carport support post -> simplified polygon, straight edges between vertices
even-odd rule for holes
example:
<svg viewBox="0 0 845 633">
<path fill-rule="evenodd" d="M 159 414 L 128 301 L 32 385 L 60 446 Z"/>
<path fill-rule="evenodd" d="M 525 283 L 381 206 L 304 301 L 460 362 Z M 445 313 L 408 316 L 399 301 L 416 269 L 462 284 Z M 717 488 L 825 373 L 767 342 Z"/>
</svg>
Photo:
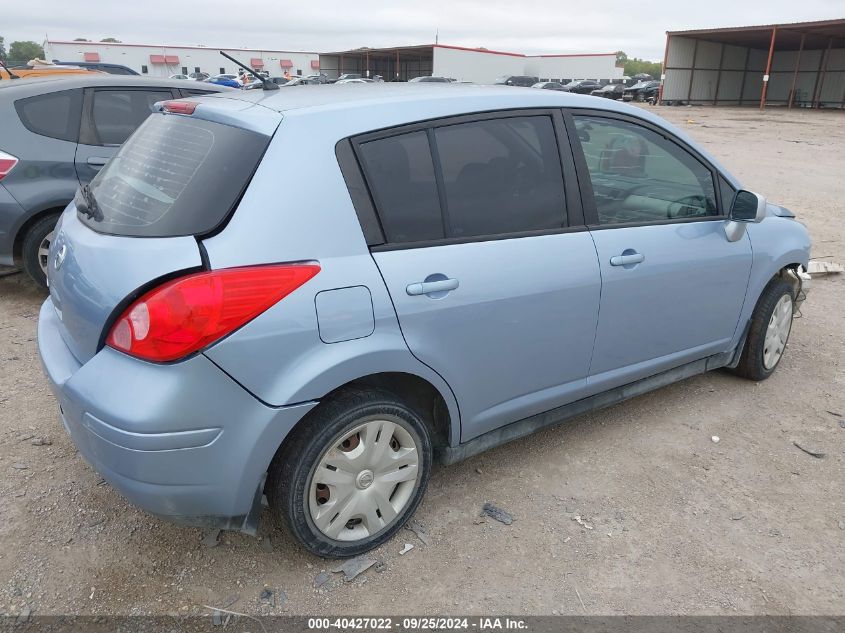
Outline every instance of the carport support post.
<svg viewBox="0 0 845 633">
<path fill-rule="evenodd" d="M 794 102 L 795 90 L 800 64 L 800 62 L 804 46 L 806 33 L 802 33 L 798 52 L 789 96 L 788 109 L 792 109 Z"/>
<path fill-rule="evenodd" d="M 697 58 L 698 46 L 699 40 L 695 38 L 694 42 L 694 46 L 692 62 L 690 73 L 688 91 L 687 100 L 687 104 L 689 104 L 691 97 L 693 85 L 694 75 Z"/>
<path fill-rule="evenodd" d="M 821 109 L 821 98 L 824 87 L 825 76 L 829 65 L 829 61 L 831 54 L 832 42 L 833 38 L 829 38 L 828 46 L 825 53 L 823 53 L 823 64 L 820 64 L 820 74 L 817 78 L 816 87 L 814 90 L 814 99 L 813 108 L 817 109 Z"/>
<path fill-rule="evenodd" d="M 772 63 L 777 31 L 777 26 L 772 28 L 772 33 L 769 52 L 767 62 L 765 73 L 763 79 L 763 84 L 761 92 L 760 107 L 762 111 L 765 107 L 767 90 L 770 77 L 771 67 Z"/>
<path fill-rule="evenodd" d="M 661 74 L 661 79 L 659 88 L 658 93 L 658 105 L 662 105 L 664 88 L 665 80 L 667 75 L 668 55 L 670 40 L 671 36 L 667 33 L 666 43 L 665 47 L 663 64 Z"/>
<path fill-rule="evenodd" d="M 713 102 L 713 106 L 717 105 L 719 89 L 721 80 L 722 70 L 724 59 L 726 45 L 722 42 L 721 47 L 719 65 L 716 84 L 714 94 Z"/>
</svg>

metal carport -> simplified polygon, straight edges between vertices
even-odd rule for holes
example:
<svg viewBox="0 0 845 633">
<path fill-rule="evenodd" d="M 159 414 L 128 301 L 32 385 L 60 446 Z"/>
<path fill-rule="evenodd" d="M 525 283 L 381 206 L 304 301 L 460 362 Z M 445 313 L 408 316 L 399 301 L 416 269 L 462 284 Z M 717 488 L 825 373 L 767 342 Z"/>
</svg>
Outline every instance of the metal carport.
<svg viewBox="0 0 845 633">
<path fill-rule="evenodd" d="M 406 81 L 412 78 L 432 74 L 433 56 L 433 46 L 428 45 L 388 48 L 363 48 L 346 51 L 320 54 L 320 71 L 332 79 L 346 73 L 359 73 L 365 77 L 372 77 L 379 75 L 386 81 Z"/>
<path fill-rule="evenodd" d="M 724 105 L 758 105 L 761 109 L 768 105 L 816 108 L 845 108 L 845 19 L 823 21 L 667 32 L 660 103 L 673 103 Z"/>
</svg>

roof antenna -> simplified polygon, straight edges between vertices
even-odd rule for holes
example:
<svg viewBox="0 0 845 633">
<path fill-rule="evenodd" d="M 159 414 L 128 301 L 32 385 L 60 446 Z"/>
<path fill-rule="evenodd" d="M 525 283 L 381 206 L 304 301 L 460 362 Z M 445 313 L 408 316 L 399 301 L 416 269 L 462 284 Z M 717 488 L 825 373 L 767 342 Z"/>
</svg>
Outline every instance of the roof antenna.
<svg viewBox="0 0 845 633">
<path fill-rule="evenodd" d="M 263 90 L 278 90 L 279 86 L 261 75 L 259 72 L 246 66 L 234 58 L 222 51 L 218 51 L 221 55 L 233 62 L 239 67 L 258 78 L 262 82 Z"/>
<path fill-rule="evenodd" d="M 0 60 L 0 66 L 1 66 L 5 69 L 9 76 L 9 79 L 20 79 L 20 77 L 9 69 L 9 68 L 3 60 Z"/>
</svg>

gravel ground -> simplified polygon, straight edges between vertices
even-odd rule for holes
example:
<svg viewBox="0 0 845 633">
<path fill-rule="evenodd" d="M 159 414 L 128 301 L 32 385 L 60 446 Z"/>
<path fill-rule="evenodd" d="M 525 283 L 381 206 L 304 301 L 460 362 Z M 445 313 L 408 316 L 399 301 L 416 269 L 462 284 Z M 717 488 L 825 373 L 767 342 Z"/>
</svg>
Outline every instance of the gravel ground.
<svg viewBox="0 0 845 633">
<path fill-rule="evenodd" d="M 437 468 L 416 519 L 428 530 L 430 545 L 406 530 L 371 555 L 380 563 L 349 583 L 331 571 L 337 563 L 309 556 L 269 520 L 263 521 L 260 539 L 224 532 L 214 548 L 202 543 L 203 532 L 166 524 L 129 505 L 82 460 L 58 423 L 57 407 L 43 379 L 35 345 L 36 318 L 43 294 L 19 274 L 0 278 L 0 613 L 69 614 L 206 614 L 205 604 L 253 614 L 511 613 L 516 614 L 842 614 L 845 601 L 845 387 L 845 275 L 817 279 L 778 371 L 766 383 L 754 384 L 720 372 L 700 376 L 500 448 L 453 467 Z M 657 110 L 703 143 L 749 187 L 794 210 L 814 235 L 814 256 L 844 262 L 845 130 L 842 113 L 676 107 Z M 510 512 L 516 518 L 510 526 L 478 515 L 487 500 Z M 794 447 L 793 440 L 827 454 L 819 460 Z M 329 581 L 315 589 L 315 577 L 328 570 Z M 265 587 L 274 593 L 272 599 L 260 600 Z M 415 547 L 400 557 L 406 542 Z"/>
</svg>

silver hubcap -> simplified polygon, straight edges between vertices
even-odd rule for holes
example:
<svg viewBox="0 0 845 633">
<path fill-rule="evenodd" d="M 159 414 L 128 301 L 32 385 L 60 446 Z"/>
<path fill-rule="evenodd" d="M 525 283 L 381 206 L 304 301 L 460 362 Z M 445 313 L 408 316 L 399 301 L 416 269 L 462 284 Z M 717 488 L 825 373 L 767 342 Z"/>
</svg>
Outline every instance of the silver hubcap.
<svg viewBox="0 0 845 633">
<path fill-rule="evenodd" d="M 46 276 L 48 268 L 49 249 L 55 233 L 52 231 L 47 234 L 41 242 L 38 248 L 38 262 L 42 271 Z"/>
<path fill-rule="evenodd" d="M 355 541 L 372 536 L 392 524 L 414 496 L 419 474 L 419 452 L 413 437 L 401 424 L 383 419 L 375 419 L 362 424 L 345 434 L 322 455 L 307 487 L 309 513 L 314 525 L 329 538 L 342 541 Z"/>
<path fill-rule="evenodd" d="M 783 353 L 790 333 L 793 314 L 792 298 L 788 295 L 784 295 L 777 303 L 771 316 L 765 335 L 763 354 L 763 365 L 767 370 L 775 367 Z"/>
</svg>

